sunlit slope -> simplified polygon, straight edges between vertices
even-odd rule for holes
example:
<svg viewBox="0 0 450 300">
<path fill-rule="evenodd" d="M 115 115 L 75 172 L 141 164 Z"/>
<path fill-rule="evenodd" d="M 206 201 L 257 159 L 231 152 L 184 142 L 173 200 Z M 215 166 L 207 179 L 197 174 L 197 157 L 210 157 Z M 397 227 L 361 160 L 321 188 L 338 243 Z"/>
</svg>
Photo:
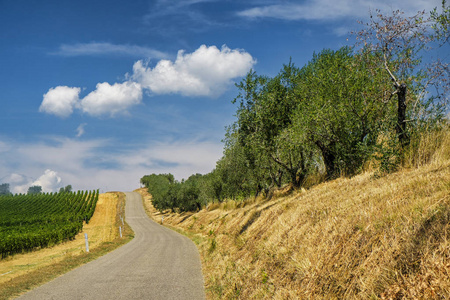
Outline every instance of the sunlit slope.
<svg viewBox="0 0 450 300">
<path fill-rule="evenodd" d="M 413 169 L 408 169 L 381 177 L 366 173 L 350 178 L 342 178 L 266 202 L 260 201 L 214 205 L 195 214 L 165 214 L 164 223 L 174 226 L 199 237 L 208 296 L 210 299 L 229 298 L 254 299 L 268 298 L 275 299 L 392 298 L 400 297 L 432 299 L 450 297 L 450 164 L 448 143 L 444 143 L 439 159 L 434 159 L 428 165 Z M 161 216 L 153 211 L 154 218 L 161 222 Z"/>
</svg>

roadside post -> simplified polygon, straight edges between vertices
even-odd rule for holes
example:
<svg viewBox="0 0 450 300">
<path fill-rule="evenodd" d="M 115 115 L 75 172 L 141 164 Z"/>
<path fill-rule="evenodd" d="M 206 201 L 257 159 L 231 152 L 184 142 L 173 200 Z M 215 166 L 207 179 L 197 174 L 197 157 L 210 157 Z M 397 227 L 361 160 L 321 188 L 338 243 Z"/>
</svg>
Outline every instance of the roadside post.
<svg viewBox="0 0 450 300">
<path fill-rule="evenodd" d="M 89 252 L 89 246 L 88 239 L 88 235 L 89 234 L 85 233 L 85 238 L 86 252 Z"/>
</svg>

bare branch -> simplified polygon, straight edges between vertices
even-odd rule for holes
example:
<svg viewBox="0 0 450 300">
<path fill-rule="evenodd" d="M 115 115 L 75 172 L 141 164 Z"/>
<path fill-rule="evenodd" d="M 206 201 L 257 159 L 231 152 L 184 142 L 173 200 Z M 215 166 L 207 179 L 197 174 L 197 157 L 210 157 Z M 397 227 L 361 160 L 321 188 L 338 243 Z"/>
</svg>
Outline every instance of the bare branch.
<svg viewBox="0 0 450 300">
<path fill-rule="evenodd" d="M 399 84 L 396 78 L 390 70 L 388 66 L 386 53 L 387 45 L 386 45 L 383 51 L 384 62 L 384 66 L 386 70 L 390 76 L 393 82 L 394 82 L 394 85 L 397 89 L 399 86 Z"/>
</svg>

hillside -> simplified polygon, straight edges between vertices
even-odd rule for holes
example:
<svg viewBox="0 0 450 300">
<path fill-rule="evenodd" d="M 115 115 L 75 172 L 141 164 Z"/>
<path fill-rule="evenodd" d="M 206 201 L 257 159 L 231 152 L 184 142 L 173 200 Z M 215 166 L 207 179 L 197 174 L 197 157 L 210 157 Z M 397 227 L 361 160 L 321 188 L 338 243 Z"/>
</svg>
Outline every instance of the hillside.
<svg viewBox="0 0 450 300">
<path fill-rule="evenodd" d="M 342 178 L 317 185 L 307 190 L 298 191 L 285 195 L 280 191 L 272 200 L 254 199 L 239 203 L 233 201 L 220 204 L 213 204 L 197 213 L 167 214 L 162 215 L 151 207 L 148 195 L 145 201 L 153 218 L 159 222 L 164 215 L 164 224 L 184 232 L 196 242 L 201 252 L 205 282 L 209 299 L 300 299 L 331 299 L 335 298 L 358 299 L 390 299 L 407 298 L 440 299 L 450 297 L 450 150 L 447 133 L 446 141 L 428 165 L 407 169 L 381 177 L 369 172 L 350 178 Z"/>
</svg>

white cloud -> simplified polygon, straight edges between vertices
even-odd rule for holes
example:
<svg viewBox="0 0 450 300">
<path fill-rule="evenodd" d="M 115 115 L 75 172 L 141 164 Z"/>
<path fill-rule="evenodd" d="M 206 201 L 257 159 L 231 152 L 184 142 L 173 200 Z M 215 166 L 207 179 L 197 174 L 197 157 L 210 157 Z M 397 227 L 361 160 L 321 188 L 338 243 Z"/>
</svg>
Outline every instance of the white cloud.
<svg viewBox="0 0 450 300">
<path fill-rule="evenodd" d="M 338 19 L 351 18 L 367 18 L 369 10 L 379 9 L 384 12 L 389 12 L 393 10 L 399 9 L 409 14 L 413 14 L 423 10 L 429 11 L 436 7 L 440 7 L 441 0 L 400 0 L 395 2 L 388 0 L 382 0 L 375 3 L 370 0 L 308 0 L 301 4 L 295 3 L 278 4 L 275 0 L 272 5 L 260 6 L 251 8 L 238 13 L 239 16 L 250 18 L 273 18 L 287 20 L 308 20 L 333 21 Z"/>
<path fill-rule="evenodd" d="M 57 172 L 47 169 L 39 178 L 31 183 L 30 186 L 41 186 L 42 188 L 42 192 L 53 192 L 57 191 L 57 189 L 61 187 L 61 183 L 62 179 L 58 176 Z"/>
<path fill-rule="evenodd" d="M 142 90 L 140 84 L 129 81 L 122 83 L 116 83 L 112 85 L 106 82 L 97 84 L 96 90 L 90 93 L 82 99 L 80 104 L 83 111 L 91 115 L 97 116 L 105 114 L 109 114 L 113 116 L 119 113 L 123 113 L 131 106 L 141 103 L 142 97 Z"/>
<path fill-rule="evenodd" d="M 175 62 L 164 60 L 159 61 L 153 69 L 149 68 L 141 61 L 136 62 L 133 67 L 134 74 L 132 75 L 132 79 L 142 84 L 143 87 L 156 94 L 178 93 L 187 96 L 216 96 L 221 94 L 231 82 L 233 78 L 244 76 L 255 63 L 255 61 L 251 55 L 244 51 L 236 49 L 232 50 L 224 45 L 220 50 L 215 46 L 210 46 L 202 45 L 194 53 L 186 53 L 182 50 L 179 51 Z"/>
<path fill-rule="evenodd" d="M 60 187 L 71 183 L 77 189 L 92 189 L 96 186 L 96 181 L 95 177 L 89 177 L 92 169 L 88 166 L 94 162 L 101 161 L 103 156 L 99 149 L 108 145 L 108 141 L 104 140 L 99 140 L 81 141 L 77 139 L 71 139 L 59 137 L 51 137 L 32 143 L 24 143 L 10 140 L 4 142 L 10 146 L 10 150 L 2 153 L 2 160 L 0 160 L 0 176 L 2 183 L 10 183 L 10 188 L 13 193 L 26 193 L 30 185 L 39 185 L 43 186 L 44 191 L 56 191 Z M 42 174 L 43 170 L 51 170 Z"/>
<path fill-rule="evenodd" d="M 53 114 L 62 118 L 67 117 L 72 114 L 74 108 L 77 104 L 79 99 L 80 88 L 74 87 L 58 86 L 54 88 L 50 88 L 48 92 L 43 95 L 43 100 L 38 111 L 43 112 L 50 114 Z"/>
<path fill-rule="evenodd" d="M 63 117 L 68 117 L 76 107 L 89 115 L 98 116 L 108 114 L 112 117 L 120 113 L 126 113 L 129 107 L 142 103 L 142 90 L 146 89 L 155 94 L 166 94 L 175 93 L 187 96 L 208 96 L 212 97 L 221 95 L 235 78 L 244 76 L 256 62 L 250 54 L 242 50 L 237 49 L 233 50 L 224 45 L 220 50 L 215 46 L 202 45 L 192 53 L 186 53 L 180 50 L 175 61 L 165 60 L 160 60 L 153 69 L 144 64 L 140 59 L 133 65 L 133 75 L 127 76 L 129 80 L 125 82 L 110 84 L 106 82 L 96 84 L 96 89 L 80 100 L 79 98 L 80 88 L 63 86 L 52 88 L 44 95 L 39 111 Z M 83 132 L 81 127 L 79 132 Z"/>
<path fill-rule="evenodd" d="M 18 193 L 27 193 L 29 187 L 34 186 L 41 186 L 43 192 L 54 192 L 58 190 L 61 186 L 62 179 L 57 172 L 48 169 L 35 180 L 30 177 L 16 173 L 12 173 L 2 178 L 2 182 L 9 183 L 10 185 L 10 191 L 15 194 Z"/>
<path fill-rule="evenodd" d="M 130 191 L 139 187 L 139 181 L 142 176 L 153 173 L 172 173 L 179 180 L 186 178 L 195 173 L 208 173 L 214 169 L 216 161 L 222 156 L 222 144 L 218 142 L 199 141 L 194 138 L 188 141 L 151 141 L 138 147 L 131 147 L 126 150 L 116 151 L 111 151 L 113 143 L 107 140 L 95 140 L 81 141 L 76 138 L 72 139 L 60 137 L 46 139 L 36 143 L 6 142 L 12 148 L 1 156 L 5 159 L 0 160 L 0 176 L 2 183 L 10 183 L 10 188 L 13 193 L 26 193 L 30 185 L 41 185 L 45 191 L 57 191 L 60 187 L 71 184 L 75 190 L 90 190 L 99 188 L 103 191 Z"/>
<path fill-rule="evenodd" d="M 65 44 L 61 45 L 58 51 L 51 54 L 54 54 L 64 56 L 89 56 L 112 55 L 128 56 L 137 57 L 153 58 L 160 59 L 167 57 L 167 54 L 163 52 L 147 47 L 145 47 L 134 45 L 120 45 L 102 42 L 92 42 L 90 43 L 79 43 L 71 45 Z"/>
<path fill-rule="evenodd" d="M 78 96 L 80 88 L 72 88 L 65 86 L 59 86 L 55 88 L 51 88 L 45 95 L 39 111 L 56 115 L 60 117 L 68 117 L 73 111 L 75 107 L 90 115 L 97 116 L 108 114 L 113 116 L 119 113 L 125 113 L 130 106 L 140 104 L 142 99 L 142 90 L 140 84 L 130 81 L 121 83 L 116 83 L 112 85 L 106 82 L 97 84 L 96 89 L 90 93 L 80 101 Z M 83 125 L 77 129 L 79 136 L 84 133 Z"/>
<path fill-rule="evenodd" d="M 136 168 L 141 168 L 143 167 L 157 170 L 161 172 L 168 172 L 173 171 L 178 178 L 186 178 L 193 173 L 209 173 L 215 166 L 215 162 L 222 156 L 223 148 L 222 144 L 205 141 L 194 141 L 158 142 L 154 142 L 140 149 L 128 151 L 124 154 L 113 157 L 118 165 L 129 166 Z M 183 172 L 180 170 L 188 170 L 189 173 Z"/>
<path fill-rule="evenodd" d="M 10 192 L 14 193 L 26 193 L 33 180 L 24 175 L 19 174 L 15 173 L 11 173 L 1 178 L 1 183 L 6 183 L 10 184 Z"/>
<path fill-rule="evenodd" d="M 26 182 L 27 180 L 26 176 L 24 175 L 13 173 L 9 176 L 8 177 L 7 182 L 11 184 L 18 184 Z"/>
<path fill-rule="evenodd" d="M 84 129 L 87 124 L 88 123 L 83 123 L 79 125 L 76 130 L 77 132 L 76 137 L 80 137 L 85 133 L 85 129 Z"/>
</svg>

